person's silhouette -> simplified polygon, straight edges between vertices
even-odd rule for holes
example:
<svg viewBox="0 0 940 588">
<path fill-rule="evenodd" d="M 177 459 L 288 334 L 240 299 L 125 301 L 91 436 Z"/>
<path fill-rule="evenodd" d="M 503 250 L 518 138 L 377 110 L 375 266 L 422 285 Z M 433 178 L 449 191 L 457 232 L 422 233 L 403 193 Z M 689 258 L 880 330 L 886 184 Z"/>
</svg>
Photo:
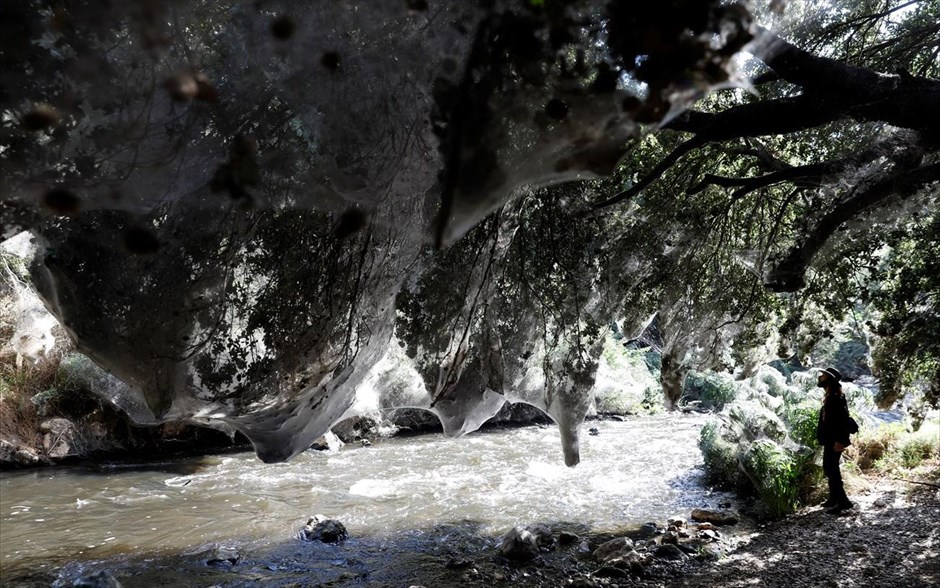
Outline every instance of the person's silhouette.
<svg viewBox="0 0 940 588">
<path fill-rule="evenodd" d="M 817 385 L 825 390 L 825 394 L 817 426 L 817 439 L 823 448 L 823 471 L 828 480 L 829 497 L 823 505 L 831 515 L 853 507 L 844 489 L 840 468 L 841 454 L 850 443 L 850 417 L 846 400 L 841 387 L 841 373 L 831 366 L 819 371 Z"/>
</svg>

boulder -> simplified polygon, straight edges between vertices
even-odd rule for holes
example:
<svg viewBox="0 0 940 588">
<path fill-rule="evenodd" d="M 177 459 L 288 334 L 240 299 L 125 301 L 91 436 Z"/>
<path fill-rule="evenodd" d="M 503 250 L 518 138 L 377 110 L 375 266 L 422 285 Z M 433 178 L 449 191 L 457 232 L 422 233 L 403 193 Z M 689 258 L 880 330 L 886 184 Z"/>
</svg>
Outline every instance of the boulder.
<svg viewBox="0 0 940 588">
<path fill-rule="evenodd" d="M 75 425 L 67 419 L 63 418 L 54 418 L 41 422 L 40 429 L 43 433 L 43 448 L 45 452 L 50 458 L 57 459 L 63 458 L 71 454 L 74 443 L 74 439 L 76 432 Z"/>
<path fill-rule="evenodd" d="M 828 363 L 833 364 L 841 373 L 844 381 L 853 381 L 865 376 L 869 376 L 872 374 L 870 366 L 870 348 L 864 341 L 854 340 L 841 342 Z"/>
<path fill-rule="evenodd" d="M 663 544 L 658 546 L 654 552 L 655 557 L 662 559 L 673 560 L 681 560 L 688 557 L 684 552 L 675 545 L 671 544 Z"/>
<path fill-rule="evenodd" d="M 643 555 L 635 551 L 626 552 L 619 556 L 609 560 L 605 566 L 631 571 L 634 575 L 643 575 L 644 571 L 644 566 L 652 561 L 652 557 L 648 554 Z"/>
<path fill-rule="evenodd" d="M 328 431 L 312 443 L 311 448 L 318 451 L 337 451 L 345 444 L 336 434 L 331 431 Z"/>
<path fill-rule="evenodd" d="M 736 524 L 738 520 L 735 516 L 729 513 L 723 513 L 715 511 L 702 509 L 694 509 L 691 514 L 691 518 L 697 521 L 711 523 L 719 526 Z"/>
<path fill-rule="evenodd" d="M 320 541 L 326 543 L 337 543 L 348 539 L 348 533 L 344 525 L 340 521 L 326 518 L 324 515 L 318 514 L 308 520 L 302 531 L 302 539 L 309 541 Z"/>
<path fill-rule="evenodd" d="M 14 461 L 14 455 L 17 449 L 16 445 L 4 439 L 0 439 L 0 463 L 9 463 Z"/>
<path fill-rule="evenodd" d="M 676 531 L 669 530 L 662 536 L 661 543 L 664 544 L 668 544 L 677 545 L 679 541 L 679 537 Z"/>
<path fill-rule="evenodd" d="M 504 535 L 500 548 L 500 554 L 507 559 L 518 561 L 528 561 L 536 557 L 540 553 L 536 537 L 529 530 L 516 526 Z"/>
<path fill-rule="evenodd" d="M 20 447 L 15 449 L 12 456 L 12 460 L 15 464 L 26 466 L 38 464 L 43 460 L 31 449 L 26 447 Z"/>
<path fill-rule="evenodd" d="M 799 360 L 798 356 L 794 355 L 786 359 L 776 359 L 768 363 L 769 366 L 775 369 L 785 377 L 788 379 L 795 372 L 802 371 L 806 369 Z"/>
<path fill-rule="evenodd" d="M 332 427 L 332 431 L 343 443 L 348 443 L 365 438 L 378 436 L 379 422 L 370 416 L 353 416 L 337 423 Z"/>
<path fill-rule="evenodd" d="M 536 542 L 539 548 L 548 550 L 554 547 L 555 543 L 555 538 L 553 533 L 547 525 L 542 524 L 528 525 L 526 529 L 536 538 Z"/>
<path fill-rule="evenodd" d="M 204 558 L 206 565 L 234 565 L 240 560 L 240 555 L 235 549 L 230 547 L 218 546 L 199 555 Z"/>
<path fill-rule="evenodd" d="M 620 537 L 608 541 L 598 546 L 594 551 L 593 555 L 599 562 L 608 563 L 612 560 L 634 552 L 634 544 L 632 540 L 626 537 Z"/>
</svg>

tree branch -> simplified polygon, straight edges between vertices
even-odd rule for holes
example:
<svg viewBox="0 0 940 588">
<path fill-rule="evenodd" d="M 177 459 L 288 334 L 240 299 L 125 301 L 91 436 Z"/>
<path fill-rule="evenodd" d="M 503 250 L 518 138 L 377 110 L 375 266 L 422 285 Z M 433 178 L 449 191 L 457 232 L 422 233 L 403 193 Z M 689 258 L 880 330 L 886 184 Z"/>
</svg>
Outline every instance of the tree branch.
<svg viewBox="0 0 940 588">
<path fill-rule="evenodd" d="M 784 168 L 760 176 L 739 178 L 706 174 L 698 184 L 689 188 L 686 193 L 690 195 L 699 193 L 711 185 L 729 188 L 739 187 L 732 197 L 739 198 L 755 190 L 783 182 L 792 182 L 796 185 L 804 187 L 816 186 L 830 176 L 871 161 L 882 155 L 890 155 L 891 148 L 897 141 L 892 138 L 851 157 L 814 164 Z"/>
<path fill-rule="evenodd" d="M 803 95 L 769 100 L 736 106 L 718 113 L 711 113 L 689 110 L 670 121 L 664 128 L 694 133 L 704 141 L 722 141 L 739 138 L 786 134 L 813 128 L 837 119 L 842 116 L 841 108 L 817 96 Z"/>
<path fill-rule="evenodd" d="M 925 106 L 940 104 L 940 80 L 910 76 L 887 75 L 873 70 L 814 55 L 797 47 L 765 29 L 761 29 L 761 39 L 765 44 L 754 53 L 784 79 L 804 89 L 804 97 L 808 94 L 828 103 L 845 115 L 861 121 L 882 121 L 896 126 L 918 130 L 934 137 L 940 137 L 940 109 Z"/>
<path fill-rule="evenodd" d="M 860 213 L 875 206 L 883 203 L 896 194 L 909 195 L 930 183 L 940 181 L 940 162 L 899 172 L 869 184 L 840 202 L 830 211 L 815 222 L 810 235 L 806 240 L 790 249 L 784 257 L 771 268 L 765 279 L 765 286 L 774 291 L 785 292 L 799 290 L 805 283 L 805 272 L 821 248 L 825 245 L 840 226 Z"/>
<path fill-rule="evenodd" d="M 658 178 L 683 157 L 687 153 L 702 146 L 705 143 L 697 137 L 695 137 L 681 144 L 677 147 L 652 170 L 645 176 L 629 188 L 600 203 L 596 204 L 592 207 L 594 211 L 612 206 L 619 203 L 632 198 Z"/>
</svg>

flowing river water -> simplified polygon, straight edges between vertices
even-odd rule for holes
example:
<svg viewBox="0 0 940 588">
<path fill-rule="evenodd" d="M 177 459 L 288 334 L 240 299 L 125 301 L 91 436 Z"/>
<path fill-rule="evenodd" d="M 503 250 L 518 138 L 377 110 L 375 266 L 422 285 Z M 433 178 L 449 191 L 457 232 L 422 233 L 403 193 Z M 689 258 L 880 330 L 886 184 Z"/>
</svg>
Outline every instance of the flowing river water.
<svg viewBox="0 0 940 588">
<path fill-rule="evenodd" d="M 70 466 L 1 473 L 0 482 L 0 569 L 4 583 L 37 575 L 64 585 L 84 570 L 125 566 L 139 576 L 146 562 L 167 561 L 219 545 L 245 550 L 298 545 L 297 533 L 308 517 L 318 513 L 343 521 L 352 537 L 375 540 L 450 525 L 472 525 L 476 535 L 495 538 L 516 524 L 568 522 L 593 532 L 613 530 L 678 515 L 687 517 L 690 509 L 735 501 L 730 494 L 714 492 L 704 485 L 697 441 L 705 416 L 670 414 L 616 421 L 585 422 L 581 446 L 581 464 L 574 468 L 564 467 L 557 428 L 536 426 L 480 431 L 455 440 L 437 434 L 377 440 L 371 447 L 348 445 L 335 452 L 309 451 L 284 464 L 264 464 L 247 452 L 147 464 L 101 463 L 91 466 Z"/>
</svg>

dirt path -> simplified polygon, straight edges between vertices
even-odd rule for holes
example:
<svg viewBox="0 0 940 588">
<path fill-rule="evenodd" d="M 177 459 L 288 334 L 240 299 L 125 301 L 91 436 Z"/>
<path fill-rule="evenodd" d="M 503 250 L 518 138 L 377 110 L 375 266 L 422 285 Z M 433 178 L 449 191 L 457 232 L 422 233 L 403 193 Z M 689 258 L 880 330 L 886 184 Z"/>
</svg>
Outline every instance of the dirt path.
<svg viewBox="0 0 940 588">
<path fill-rule="evenodd" d="M 805 587 L 923 587 L 940 585 L 940 489 L 926 486 L 912 487 L 904 482 L 870 479 L 866 491 L 851 495 L 857 508 L 838 516 L 827 515 L 821 508 L 811 508 L 761 529 L 749 542 L 715 563 L 695 569 L 671 585 L 689 587 L 737 587 L 752 586 L 796 588 Z"/>
</svg>

